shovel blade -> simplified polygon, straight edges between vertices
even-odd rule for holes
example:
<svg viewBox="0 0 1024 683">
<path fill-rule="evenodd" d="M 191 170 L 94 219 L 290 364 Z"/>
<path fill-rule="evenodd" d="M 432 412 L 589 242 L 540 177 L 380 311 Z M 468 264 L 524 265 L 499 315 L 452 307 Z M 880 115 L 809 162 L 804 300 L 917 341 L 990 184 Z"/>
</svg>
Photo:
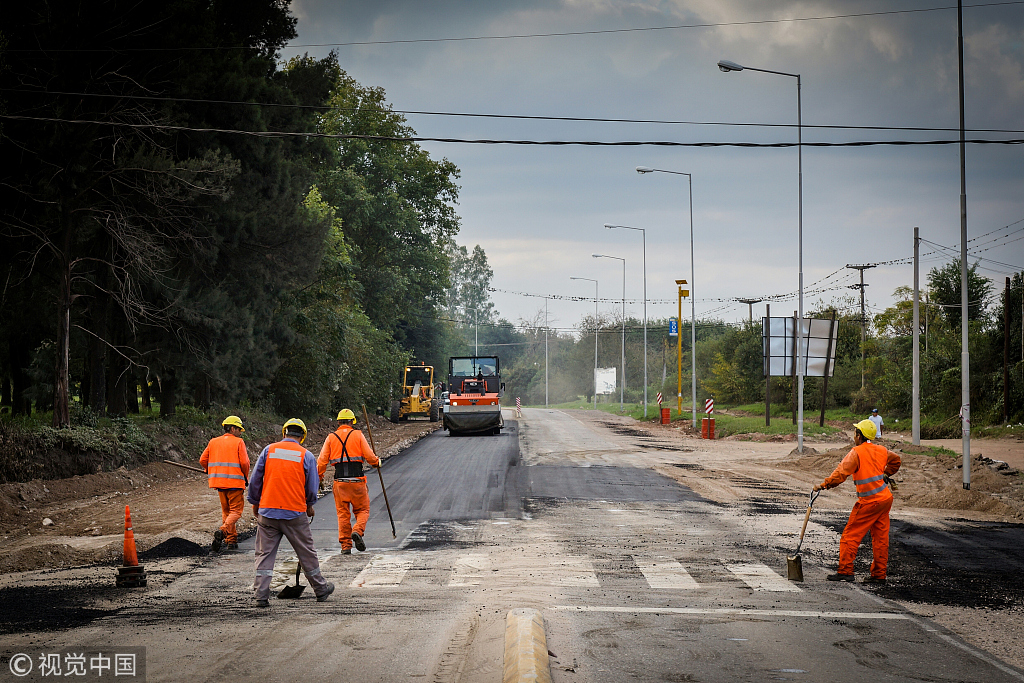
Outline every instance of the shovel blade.
<svg viewBox="0 0 1024 683">
<path fill-rule="evenodd" d="M 796 555 L 787 557 L 787 576 L 788 580 L 802 582 L 804 581 L 802 566 L 802 557 L 798 554 Z"/>
<path fill-rule="evenodd" d="M 296 599 L 301 596 L 306 586 L 302 585 L 294 586 L 290 585 L 285 587 L 284 587 L 278 595 L 278 599 Z"/>
</svg>

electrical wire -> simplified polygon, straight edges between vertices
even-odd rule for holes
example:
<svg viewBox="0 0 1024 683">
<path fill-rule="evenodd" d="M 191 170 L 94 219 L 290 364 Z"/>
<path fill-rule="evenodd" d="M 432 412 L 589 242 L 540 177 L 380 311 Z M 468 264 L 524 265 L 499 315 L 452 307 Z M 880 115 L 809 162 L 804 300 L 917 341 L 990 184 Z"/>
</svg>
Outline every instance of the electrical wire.
<svg viewBox="0 0 1024 683">
<path fill-rule="evenodd" d="M 373 41 L 354 41 L 335 43 L 310 43 L 286 45 L 282 49 L 412 44 L 527 39 L 600 35 L 743 26 L 769 25 L 793 22 L 820 21 L 892 15 L 914 14 L 954 10 L 957 6 L 938 7 L 787 18 L 725 22 L 708 22 L 662 26 L 523 34 L 491 35 L 436 38 L 379 40 Z M 170 48 L 157 47 L 141 48 L 103 48 L 7 49 L 11 53 L 34 52 L 138 52 L 179 51 L 256 50 L 265 49 L 255 46 L 195 46 Z M 963 5 L 964 9 L 1018 5 L 1024 4 L 1024 0 L 1003 0 L 1005 1 Z"/>
<path fill-rule="evenodd" d="M 61 91 L 44 91 L 13 88 L 0 88 L 0 91 L 76 97 L 88 97 L 188 103 L 193 104 L 214 104 L 238 106 L 255 106 L 281 108 L 353 112 L 368 111 L 376 113 L 449 117 L 550 121 L 711 126 L 757 127 L 770 128 L 799 128 L 797 123 L 770 123 L 611 118 L 593 117 L 533 115 L 434 111 L 365 107 L 337 107 L 326 105 L 310 105 L 171 97 L 167 96 L 148 96 L 128 94 L 91 93 Z M 959 132 L 959 128 L 912 126 L 883 126 L 803 123 L 799 126 L 805 129 L 894 131 L 909 132 Z M 1015 134 L 1024 133 L 1024 129 L 964 129 L 969 133 L 992 133 Z"/>
<path fill-rule="evenodd" d="M 799 146 L 796 142 L 761 143 L 747 142 L 690 142 L 668 141 L 596 141 L 576 140 L 566 141 L 546 140 L 473 139 L 414 136 L 385 136 L 292 131 L 252 131 L 218 128 L 200 128 L 167 124 L 137 123 L 44 117 L 36 117 L 2 114 L 1 119 L 118 127 L 203 133 L 235 134 L 266 138 L 287 138 L 294 137 L 407 143 L 416 142 L 431 142 L 465 144 L 482 144 L 532 146 L 596 146 L 600 147 L 645 146 L 712 148 L 717 147 L 762 148 L 789 148 Z M 960 144 L 960 139 L 918 141 L 900 140 L 831 142 L 802 142 L 805 147 L 928 146 Z M 967 139 L 966 144 L 980 144 L 1019 145 L 1024 144 L 1024 139 Z"/>
</svg>

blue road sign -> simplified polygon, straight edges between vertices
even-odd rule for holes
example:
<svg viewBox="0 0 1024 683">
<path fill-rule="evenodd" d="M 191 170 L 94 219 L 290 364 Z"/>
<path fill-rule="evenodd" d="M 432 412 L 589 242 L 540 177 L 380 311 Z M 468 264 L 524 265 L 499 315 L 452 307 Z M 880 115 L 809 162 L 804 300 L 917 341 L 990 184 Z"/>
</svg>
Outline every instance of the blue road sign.
<svg viewBox="0 0 1024 683">
<path fill-rule="evenodd" d="M 669 318 L 669 336 L 678 336 L 678 320 L 675 318 Z"/>
</svg>

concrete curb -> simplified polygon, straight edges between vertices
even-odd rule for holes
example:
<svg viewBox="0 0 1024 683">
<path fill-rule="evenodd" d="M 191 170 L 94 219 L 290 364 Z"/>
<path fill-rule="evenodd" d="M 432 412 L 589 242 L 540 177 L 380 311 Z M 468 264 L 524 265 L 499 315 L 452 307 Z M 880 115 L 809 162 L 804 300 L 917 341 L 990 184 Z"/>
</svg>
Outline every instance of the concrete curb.
<svg viewBox="0 0 1024 683">
<path fill-rule="evenodd" d="M 503 683 L 550 683 L 551 679 L 543 618 L 537 609 L 513 609 L 507 613 L 506 622 L 503 676 Z"/>
</svg>

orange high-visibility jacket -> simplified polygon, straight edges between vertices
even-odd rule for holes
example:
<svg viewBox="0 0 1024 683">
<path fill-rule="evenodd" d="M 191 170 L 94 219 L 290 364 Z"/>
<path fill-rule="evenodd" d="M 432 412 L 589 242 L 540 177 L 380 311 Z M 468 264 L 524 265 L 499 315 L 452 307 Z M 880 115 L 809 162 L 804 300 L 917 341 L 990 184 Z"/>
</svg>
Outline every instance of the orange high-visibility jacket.
<svg viewBox="0 0 1024 683">
<path fill-rule="evenodd" d="M 250 463 L 244 441 L 228 432 L 218 437 L 211 439 L 201 457 L 200 464 L 208 472 L 208 484 L 210 488 L 221 489 L 244 489 L 250 468 Z"/>
<path fill-rule="evenodd" d="M 259 508 L 274 508 L 295 511 L 307 511 L 306 479 L 304 465 L 306 449 L 296 442 L 284 440 L 268 446 L 264 469 L 260 499 L 258 504 Z"/>
<path fill-rule="evenodd" d="M 865 502 L 879 501 L 892 498 L 892 492 L 883 479 L 883 475 L 892 475 L 900 469 L 901 461 L 899 455 L 883 447 L 869 442 L 865 442 L 853 448 L 823 483 L 823 488 L 832 488 L 840 484 L 852 475 L 856 486 L 858 499 Z"/>
<path fill-rule="evenodd" d="M 349 460 L 361 465 L 365 462 L 372 466 L 378 465 L 380 460 L 373 452 L 361 431 L 349 425 L 342 425 L 332 434 L 326 440 L 318 458 L 317 470 L 319 475 L 323 475 L 328 465 L 337 465 L 343 461 L 343 452 L 347 455 Z M 367 481 L 365 476 L 356 477 L 336 478 L 341 481 Z"/>
</svg>

